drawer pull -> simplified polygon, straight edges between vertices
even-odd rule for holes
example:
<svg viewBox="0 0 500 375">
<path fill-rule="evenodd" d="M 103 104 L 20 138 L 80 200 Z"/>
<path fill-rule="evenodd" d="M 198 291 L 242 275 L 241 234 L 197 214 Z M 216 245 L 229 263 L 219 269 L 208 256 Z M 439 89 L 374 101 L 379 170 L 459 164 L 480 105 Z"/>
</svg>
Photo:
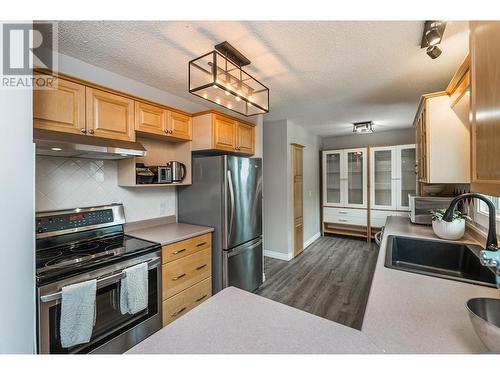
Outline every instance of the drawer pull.
<svg viewBox="0 0 500 375">
<path fill-rule="evenodd" d="M 206 245 L 207 243 L 208 242 L 203 242 L 198 244 L 197 243 L 196 247 L 200 247 Z"/>
<path fill-rule="evenodd" d="M 207 297 L 208 295 L 206 294 L 201 297 L 195 300 L 196 303 L 201 301 Z"/>
<path fill-rule="evenodd" d="M 339 211 L 340 214 L 348 214 L 348 212 L 344 211 Z"/>
<path fill-rule="evenodd" d="M 186 251 L 185 247 L 184 249 L 180 249 L 172 252 L 172 255 L 176 255 L 185 251 Z"/>
<path fill-rule="evenodd" d="M 178 280 L 186 276 L 186 273 L 184 273 L 182 274 L 172 278 L 173 282 L 174 281 Z"/>
<path fill-rule="evenodd" d="M 347 222 L 348 220 L 343 219 L 339 219 L 340 222 Z"/>
<path fill-rule="evenodd" d="M 196 270 L 200 270 L 207 266 L 207 264 L 204 264 L 196 268 Z"/>
<path fill-rule="evenodd" d="M 177 316 L 186 310 L 186 307 L 183 307 L 183 308 L 172 314 L 171 317 L 175 317 Z"/>
</svg>

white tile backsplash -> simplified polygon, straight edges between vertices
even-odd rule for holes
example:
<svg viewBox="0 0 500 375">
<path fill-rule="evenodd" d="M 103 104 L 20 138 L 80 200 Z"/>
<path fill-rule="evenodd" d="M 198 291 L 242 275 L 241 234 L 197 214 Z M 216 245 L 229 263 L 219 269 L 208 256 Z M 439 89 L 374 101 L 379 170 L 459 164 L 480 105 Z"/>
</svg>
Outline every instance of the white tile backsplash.
<svg viewBox="0 0 500 375">
<path fill-rule="evenodd" d="M 175 215 L 176 211 L 176 192 L 174 187 L 147 187 L 127 188 L 118 186 L 117 179 L 117 161 L 54 157 L 44 156 L 36 156 L 36 211 L 42 211 L 99 205 L 113 203 L 123 203 L 127 222 L 154 218 L 162 216 Z"/>
</svg>

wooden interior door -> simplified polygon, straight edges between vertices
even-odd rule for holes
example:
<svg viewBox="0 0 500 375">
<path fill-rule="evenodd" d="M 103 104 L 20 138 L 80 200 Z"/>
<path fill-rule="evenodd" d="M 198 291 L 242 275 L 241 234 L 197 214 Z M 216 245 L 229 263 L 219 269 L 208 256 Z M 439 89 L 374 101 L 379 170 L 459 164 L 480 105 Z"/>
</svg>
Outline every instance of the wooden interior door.
<svg viewBox="0 0 500 375">
<path fill-rule="evenodd" d="M 296 144 L 291 144 L 292 154 L 292 164 L 293 204 L 293 240 L 294 256 L 296 256 L 303 251 L 303 244 L 304 240 L 303 235 L 303 229 L 304 225 L 303 220 L 303 150 L 304 146 Z"/>
<path fill-rule="evenodd" d="M 168 124 L 169 135 L 176 138 L 186 140 L 192 140 L 192 124 L 190 116 L 175 112 L 170 112 L 170 116 Z"/>
<path fill-rule="evenodd" d="M 160 135 L 167 135 L 166 130 L 168 111 L 160 107 L 136 101 L 135 104 L 135 130 L 146 133 Z"/>
<path fill-rule="evenodd" d="M 480 22 L 470 22 L 471 87 L 471 101 L 472 123 L 471 133 L 472 161 L 471 191 L 500 196 L 500 123 L 498 113 L 500 109 L 500 60 L 500 22 L 492 21 L 482 21 Z"/>
<path fill-rule="evenodd" d="M 235 121 L 229 119 L 221 116 L 216 115 L 214 119 L 213 138 L 213 144 L 214 148 L 218 150 L 228 151 L 235 152 L 236 132 L 236 125 Z"/>
<path fill-rule="evenodd" d="M 107 92 L 87 87 L 86 90 L 86 115 L 87 133 L 99 137 L 130 141 L 135 141 L 134 120 L 134 100 Z"/>
<path fill-rule="evenodd" d="M 61 79 L 57 79 L 57 89 L 45 89 L 33 90 L 33 117 L 34 127 L 37 128 L 62 132 L 78 134 L 86 134 L 85 115 L 85 86 Z"/>
<path fill-rule="evenodd" d="M 236 145 L 237 151 L 246 154 L 254 155 L 254 149 L 255 140 L 254 142 L 255 130 L 253 126 L 242 123 L 238 123 L 237 129 L 236 140 Z"/>
</svg>

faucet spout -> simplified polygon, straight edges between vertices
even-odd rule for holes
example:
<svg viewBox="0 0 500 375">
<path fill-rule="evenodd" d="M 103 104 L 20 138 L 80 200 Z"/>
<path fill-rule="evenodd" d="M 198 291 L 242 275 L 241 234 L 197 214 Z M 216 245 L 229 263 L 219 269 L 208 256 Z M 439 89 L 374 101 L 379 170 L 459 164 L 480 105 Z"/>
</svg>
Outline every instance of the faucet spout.
<svg viewBox="0 0 500 375">
<path fill-rule="evenodd" d="M 496 209 L 493 203 L 487 198 L 482 195 L 475 193 L 466 193 L 456 197 L 451 201 L 450 205 L 443 216 L 443 220 L 449 222 L 453 221 L 453 214 L 455 210 L 457 203 L 465 199 L 471 198 L 475 198 L 479 199 L 483 201 L 487 204 L 489 212 L 489 225 L 486 245 L 485 250 L 496 251 L 498 250 L 498 244 L 496 234 Z"/>
<path fill-rule="evenodd" d="M 480 259 L 481 263 L 483 266 L 494 267 L 496 270 L 496 281 L 497 287 L 500 291 L 500 251 L 492 251 L 484 250 L 480 252 Z"/>
</svg>

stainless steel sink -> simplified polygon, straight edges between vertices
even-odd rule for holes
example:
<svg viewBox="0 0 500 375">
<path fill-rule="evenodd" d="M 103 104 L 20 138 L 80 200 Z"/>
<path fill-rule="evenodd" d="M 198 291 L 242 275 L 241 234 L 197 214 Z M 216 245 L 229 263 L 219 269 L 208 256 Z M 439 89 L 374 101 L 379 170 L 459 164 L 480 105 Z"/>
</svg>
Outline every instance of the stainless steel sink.
<svg viewBox="0 0 500 375">
<path fill-rule="evenodd" d="M 494 269 L 481 265 L 478 253 L 482 250 L 479 246 L 443 241 L 423 239 L 388 235 L 385 266 L 393 269 L 463 282 L 496 288 Z"/>
</svg>

